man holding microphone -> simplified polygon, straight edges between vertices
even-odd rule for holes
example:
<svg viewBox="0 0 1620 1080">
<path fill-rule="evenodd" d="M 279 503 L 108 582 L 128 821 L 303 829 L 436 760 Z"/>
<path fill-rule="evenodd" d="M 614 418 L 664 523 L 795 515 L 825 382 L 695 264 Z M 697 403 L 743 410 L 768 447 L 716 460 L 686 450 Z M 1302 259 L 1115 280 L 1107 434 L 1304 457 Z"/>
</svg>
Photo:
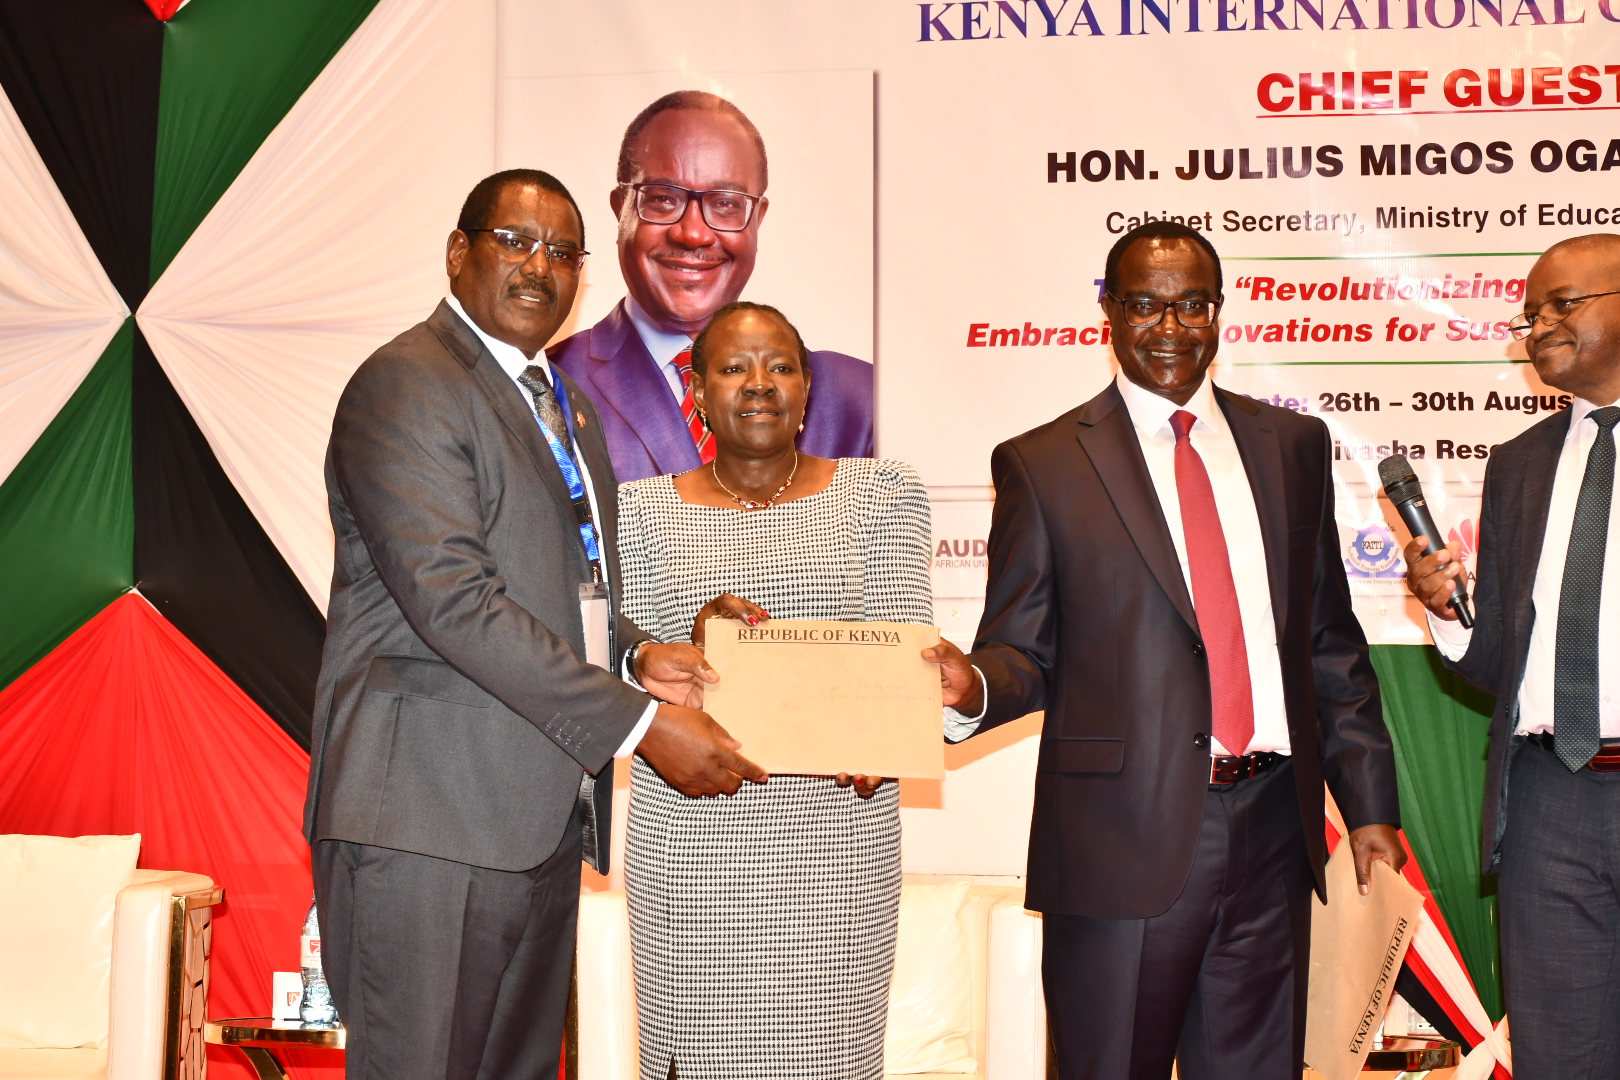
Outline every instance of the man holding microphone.
<svg viewBox="0 0 1620 1080">
<path fill-rule="evenodd" d="M 1620 234 L 1594 234 L 1563 241 L 1542 254 L 1527 278 L 1524 312 L 1510 323 L 1544 383 L 1573 395 L 1574 403 L 1493 450 L 1485 473 L 1473 629 L 1463 629 L 1448 601 L 1466 569 L 1448 549 L 1426 554 L 1428 539 L 1415 539 L 1405 547 L 1409 588 L 1426 605 L 1434 641 L 1447 665 L 1478 687 L 1496 695 L 1483 820 L 1482 866 L 1498 873 L 1501 947 L 1516 1080 L 1620 1075 L 1620 530 L 1614 526 L 1615 429 L 1620 420 Z"/>
</svg>

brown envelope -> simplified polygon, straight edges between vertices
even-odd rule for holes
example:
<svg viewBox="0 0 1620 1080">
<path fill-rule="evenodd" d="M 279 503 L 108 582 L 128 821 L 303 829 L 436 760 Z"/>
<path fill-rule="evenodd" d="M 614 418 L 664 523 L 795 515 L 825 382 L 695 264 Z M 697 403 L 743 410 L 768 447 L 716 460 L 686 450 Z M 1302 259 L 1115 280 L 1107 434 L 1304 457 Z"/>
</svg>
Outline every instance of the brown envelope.
<svg viewBox="0 0 1620 1080">
<path fill-rule="evenodd" d="M 1424 898 L 1399 874 L 1382 861 L 1373 862 L 1369 896 L 1359 895 L 1349 838 L 1341 842 L 1325 868 L 1329 904 L 1316 903 L 1313 913 L 1305 1056 L 1311 1068 L 1327 1080 L 1353 1080 L 1359 1074 L 1388 1007 L 1403 959 L 1417 929 Z"/>
<path fill-rule="evenodd" d="M 706 658 L 722 679 L 705 690 L 704 709 L 742 744 L 741 753 L 772 773 L 828 775 L 843 772 L 891 777 L 944 778 L 941 690 L 938 667 L 921 659 L 920 651 L 940 641 L 935 627 L 883 622 L 855 623 L 773 619 L 755 627 L 736 620 L 712 619 L 706 622 Z"/>
</svg>

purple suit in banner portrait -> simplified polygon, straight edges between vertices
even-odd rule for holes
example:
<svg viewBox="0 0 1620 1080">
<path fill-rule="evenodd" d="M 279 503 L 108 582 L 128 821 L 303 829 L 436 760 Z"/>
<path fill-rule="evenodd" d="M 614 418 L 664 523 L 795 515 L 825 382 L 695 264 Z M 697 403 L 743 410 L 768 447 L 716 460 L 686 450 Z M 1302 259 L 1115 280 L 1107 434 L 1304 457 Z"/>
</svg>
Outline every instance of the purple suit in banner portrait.
<svg viewBox="0 0 1620 1080">
<path fill-rule="evenodd" d="M 691 389 L 690 345 L 718 310 L 740 297 L 754 271 L 761 227 L 769 209 L 767 148 L 757 128 L 734 104 L 711 93 L 688 90 L 667 94 L 647 106 L 629 123 L 621 143 L 616 178 L 609 200 L 617 221 L 616 248 L 627 295 L 598 323 L 547 349 L 549 358 L 583 387 L 600 413 L 617 478 L 622 482 L 695 469 L 713 457 Z M 804 428 L 796 443 L 802 453 L 829 458 L 873 456 L 873 367 L 841 352 L 808 352 L 810 384 Z M 790 320 L 799 321 L 792 296 L 750 296 L 783 309 Z M 837 206 L 817 207 L 836 219 Z"/>
<path fill-rule="evenodd" d="M 605 319 L 548 350 L 549 358 L 583 387 L 598 409 L 617 478 L 621 483 L 666 473 L 681 473 L 702 464 L 678 403 L 620 301 Z M 873 366 L 859 359 L 833 351 L 811 351 L 809 365 L 812 381 L 804 429 L 797 442 L 800 451 L 825 458 L 873 456 Z"/>
</svg>

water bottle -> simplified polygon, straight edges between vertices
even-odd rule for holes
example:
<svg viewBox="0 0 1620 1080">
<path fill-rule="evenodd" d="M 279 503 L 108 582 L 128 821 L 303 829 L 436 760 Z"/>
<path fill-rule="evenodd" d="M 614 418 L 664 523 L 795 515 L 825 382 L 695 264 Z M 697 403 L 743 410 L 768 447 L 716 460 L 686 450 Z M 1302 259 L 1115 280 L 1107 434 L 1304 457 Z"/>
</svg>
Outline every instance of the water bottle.
<svg viewBox="0 0 1620 1080">
<path fill-rule="evenodd" d="M 300 1020 L 307 1026 L 335 1026 L 339 1019 L 322 968 L 321 940 L 316 905 L 312 900 L 301 934 L 300 964 L 303 988 L 299 1006 Z"/>
</svg>

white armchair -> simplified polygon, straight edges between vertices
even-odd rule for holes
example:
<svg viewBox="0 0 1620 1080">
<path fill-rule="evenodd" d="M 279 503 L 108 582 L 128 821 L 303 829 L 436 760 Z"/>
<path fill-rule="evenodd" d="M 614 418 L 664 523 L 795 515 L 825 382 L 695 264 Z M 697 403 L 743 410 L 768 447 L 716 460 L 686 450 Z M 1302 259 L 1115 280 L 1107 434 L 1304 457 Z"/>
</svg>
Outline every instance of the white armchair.
<svg viewBox="0 0 1620 1080">
<path fill-rule="evenodd" d="M 968 1050 L 978 1063 L 978 1073 L 921 1073 L 889 1074 L 907 1080 L 1042 1080 L 1046 1075 L 1046 1020 L 1040 980 L 1041 930 L 1039 916 L 1024 911 L 1022 887 L 973 883 L 972 878 L 950 879 L 932 877 L 909 882 L 902 904 L 902 949 L 904 945 L 906 905 L 926 901 L 929 887 L 947 888 L 950 881 L 969 883 L 968 895 L 952 930 L 966 935 L 967 971 L 972 1001 Z M 582 895 L 579 918 L 577 965 L 577 1059 L 579 1080 L 632 1080 L 639 1075 L 637 1024 L 626 897 L 620 889 Z"/>
<path fill-rule="evenodd" d="M 0 1048 L 0 1080 L 190 1080 L 202 1080 L 207 1065 L 201 1034 L 206 1010 L 212 907 L 223 899 L 223 892 L 206 876 L 181 872 L 136 870 L 132 882 L 117 893 L 112 934 L 109 1014 L 105 1045 L 67 1048 Z M 42 927 L 40 934 L 70 933 L 72 928 Z"/>
</svg>

